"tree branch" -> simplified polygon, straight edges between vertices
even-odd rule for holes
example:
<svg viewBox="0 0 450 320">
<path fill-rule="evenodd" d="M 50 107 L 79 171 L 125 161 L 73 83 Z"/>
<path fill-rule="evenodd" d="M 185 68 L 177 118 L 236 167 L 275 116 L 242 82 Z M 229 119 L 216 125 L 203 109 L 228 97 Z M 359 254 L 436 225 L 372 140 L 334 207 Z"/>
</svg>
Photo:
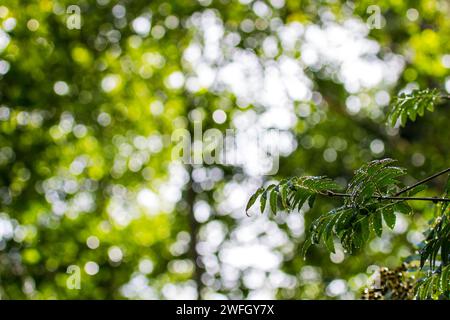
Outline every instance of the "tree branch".
<svg viewBox="0 0 450 320">
<path fill-rule="evenodd" d="M 435 174 L 420 181 L 416 183 L 401 190 L 395 194 L 395 196 L 399 196 L 399 195 L 412 189 L 433 179 L 448 172 L 450 172 L 450 168 L 448 168 L 444 170 Z"/>
<path fill-rule="evenodd" d="M 372 196 L 371 198 L 379 200 L 408 200 L 423 201 L 442 202 L 450 202 L 450 198 L 427 197 L 409 197 L 389 196 Z M 353 195 L 344 193 L 338 193 L 330 191 L 325 192 L 327 193 L 321 193 L 321 195 L 332 197 L 350 197 Z"/>
</svg>

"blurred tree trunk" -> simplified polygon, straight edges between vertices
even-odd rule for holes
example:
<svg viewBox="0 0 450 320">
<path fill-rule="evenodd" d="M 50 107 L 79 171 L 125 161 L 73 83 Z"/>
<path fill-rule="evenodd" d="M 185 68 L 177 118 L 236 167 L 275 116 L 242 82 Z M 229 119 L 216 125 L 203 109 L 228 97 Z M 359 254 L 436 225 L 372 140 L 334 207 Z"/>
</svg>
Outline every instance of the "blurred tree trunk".
<svg viewBox="0 0 450 320">
<path fill-rule="evenodd" d="M 194 215 L 194 208 L 196 196 L 196 192 L 193 188 L 192 165 L 186 165 L 189 173 L 189 181 L 186 188 L 186 198 L 189 223 L 190 243 L 189 254 L 194 264 L 193 279 L 195 281 L 197 288 L 198 298 L 201 299 L 201 291 L 203 287 L 202 283 L 201 278 L 203 271 L 201 264 L 200 257 L 197 251 L 198 235 L 200 226 Z"/>
<path fill-rule="evenodd" d="M 199 254 L 197 250 L 198 236 L 200 225 L 195 218 L 194 211 L 194 207 L 196 199 L 196 192 L 193 187 L 194 181 L 192 176 L 193 168 L 193 153 L 194 131 L 194 123 L 189 120 L 189 114 L 195 107 L 195 103 L 190 99 L 186 112 L 186 116 L 189 122 L 188 125 L 188 130 L 190 135 L 191 151 L 190 160 L 191 158 L 191 163 L 185 163 L 186 169 L 189 175 L 189 180 L 186 186 L 185 194 L 186 198 L 188 221 L 189 225 L 190 243 L 189 253 L 191 261 L 194 263 L 193 278 L 196 284 L 197 289 L 198 299 L 201 299 L 201 292 L 203 287 L 201 279 L 203 269 Z"/>
</svg>

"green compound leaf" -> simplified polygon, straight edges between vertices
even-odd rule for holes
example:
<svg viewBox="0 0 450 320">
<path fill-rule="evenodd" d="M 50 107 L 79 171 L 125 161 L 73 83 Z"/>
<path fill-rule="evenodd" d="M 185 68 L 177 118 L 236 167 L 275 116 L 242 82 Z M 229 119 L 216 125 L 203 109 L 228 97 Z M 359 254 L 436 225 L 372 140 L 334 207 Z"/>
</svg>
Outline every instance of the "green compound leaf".
<svg viewBox="0 0 450 320">
<path fill-rule="evenodd" d="M 283 180 L 277 185 L 271 185 L 266 188 L 260 188 L 252 195 L 247 204 L 247 211 L 255 203 L 258 197 L 260 197 L 260 208 L 261 214 L 265 209 L 268 196 L 269 198 L 270 205 L 272 213 L 275 213 L 279 210 L 285 210 L 289 211 L 296 210 L 300 210 L 307 201 L 311 209 L 314 204 L 316 194 L 326 194 L 326 193 L 339 190 L 340 186 L 330 179 L 322 176 L 305 176 L 303 177 L 295 177 L 287 180 Z M 281 202 L 278 201 L 278 194 L 280 194 Z"/>
<path fill-rule="evenodd" d="M 403 93 L 398 96 L 394 98 L 391 109 L 388 114 L 388 122 L 393 128 L 397 123 L 399 119 L 402 126 L 405 126 L 408 118 L 413 121 L 417 120 L 416 119 L 417 115 L 422 116 L 424 115 L 425 110 L 434 111 L 434 105 L 438 102 L 440 95 L 438 89 L 427 89 L 423 90 L 415 90 L 408 94 Z"/>
</svg>

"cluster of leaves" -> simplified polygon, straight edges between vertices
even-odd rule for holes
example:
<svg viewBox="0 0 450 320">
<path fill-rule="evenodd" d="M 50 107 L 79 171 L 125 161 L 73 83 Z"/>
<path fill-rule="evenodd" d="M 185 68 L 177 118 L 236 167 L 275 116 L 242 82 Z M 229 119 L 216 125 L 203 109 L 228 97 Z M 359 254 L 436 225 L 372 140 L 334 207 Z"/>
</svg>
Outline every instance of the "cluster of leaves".
<svg viewBox="0 0 450 320">
<path fill-rule="evenodd" d="M 422 299 L 426 299 L 431 298 L 436 299 L 445 298 L 450 299 L 450 265 L 441 268 L 435 272 L 430 272 L 430 275 L 427 276 L 420 280 L 416 286 L 416 294 L 417 298 Z"/>
<path fill-rule="evenodd" d="M 260 210 L 262 214 L 265 210 L 269 199 L 270 209 L 274 214 L 279 210 L 291 211 L 300 210 L 306 202 L 311 209 L 318 194 L 331 197 L 341 197 L 345 199 L 343 205 L 322 215 L 311 224 L 308 235 L 303 248 L 303 256 L 311 245 L 323 242 L 329 251 L 335 252 L 335 240 L 338 239 L 345 250 L 350 253 L 362 248 L 373 232 L 376 236 L 381 236 L 383 231 L 383 220 L 388 227 L 393 229 L 396 221 L 396 212 L 407 214 L 412 211 L 404 198 L 394 196 L 400 193 L 404 193 L 409 196 L 421 191 L 423 186 L 419 186 L 407 192 L 398 191 L 401 185 L 399 178 L 406 174 L 405 170 L 394 165 L 395 160 L 389 159 L 371 161 L 358 169 L 346 189 L 345 193 L 337 193 L 341 188 L 329 178 L 322 176 L 295 177 L 283 180 L 278 185 L 272 184 L 265 188 L 260 188 L 250 199 L 247 205 L 247 212 L 260 198 Z M 426 239 L 423 244 L 420 253 L 420 266 L 419 275 L 425 274 L 417 283 L 415 287 L 416 296 L 420 299 L 449 297 L 450 279 L 449 275 L 450 245 L 450 235 L 449 206 L 448 202 L 437 203 L 440 213 L 432 223 L 432 227 L 426 232 Z M 426 110 L 433 111 L 435 105 L 442 96 L 437 89 L 415 90 L 409 94 L 401 94 L 395 98 L 392 108 L 388 115 L 388 121 L 391 126 L 395 126 L 399 120 L 403 127 L 409 119 L 415 121 L 417 115 L 422 116 Z M 443 197 L 448 198 L 450 191 L 450 178 Z M 430 267 L 424 268 L 428 260 Z"/>
<path fill-rule="evenodd" d="M 420 269 L 419 273 L 426 273 L 417 283 L 416 288 L 416 296 L 420 299 L 449 297 L 450 281 L 449 273 L 450 241 L 449 202 L 437 203 L 436 210 L 440 214 L 432 221 L 430 229 L 425 232 L 426 238 L 422 245 L 420 252 Z M 409 94 L 401 94 L 395 98 L 388 116 L 388 123 L 392 126 L 396 125 L 399 119 L 402 126 L 406 125 L 408 118 L 414 122 L 417 116 L 423 116 L 425 110 L 433 111 L 436 103 L 443 97 L 448 98 L 447 96 L 442 96 L 437 89 L 427 89 L 423 90 L 415 90 Z M 442 198 L 448 198 L 450 191 L 450 180 L 449 178 Z M 429 267 L 425 267 L 427 260 L 429 263 Z"/>
<path fill-rule="evenodd" d="M 248 201 L 246 211 L 250 209 L 259 197 L 260 199 L 260 209 L 261 213 L 265 211 L 267 200 L 269 198 L 270 208 L 273 213 L 277 213 L 281 203 L 281 209 L 289 212 L 296 209 L 300 210 L 304 203 L 308 202 L 309 206 L 312 207 L 314 203 L 317 194 L 327 194 L 330 192 L 339 190 L 340 186 L 330 179 L 323 176 L 304 176 L 302 177 L 295 177 L 288 179 L 282 180 L 278 185 L 272 184 L 266 188 L 262 187 L 255 192 Z"/>
<path fill-rule="evenodd" d="M 346 251 L 353 252 L 364 245 L 372 232 L 379 237 L 382 233 L 382 219 L 392 229 L 395 225 L 395 211 L 408 213 L 412 210 L 404 201 L 384 199 L 386 196 L 398 190 L 400 183 L 399 178 L 405 174 L 405 170 L 393 165 L 393 159 L 374 160 L 358 169 L 348 186 L 345 193 L 336 193 L 341 188 L 330 179 L 325 177 L 297 177 L 282 181 L 277 185 L 272 184 L 266 188 L 260 188 L 250 199 L 247 205 L 247 211 L 260 196 L 261 214 L 265 210 L 267 198 L 269 198 L 271 211 L 276 213 L 278 209 L 289 211 L 301 208 L 306 201 L 312 207 L 317 194 L 332 197 L 345 197 L 343 205 L 324 214 L 314 221 L 309 229 L 309 234 L 304 245 L 304 254 L 311 244 L 318 244 L 321 240 L 331 253 L 335 251 L 334 243 L 337 237 Z"/>
<path fill-rule="evenodd" d="M 428 259 L 431 269 L 435 269 L 437 265 L 439 252 L 440 254 L 440 262 L 445 265 L 449 265 L 450 247 L 450 226 L 449 217 L 444 214 L 439 217 L 436 220 L 433 227 L 429 231 L 427 237 L 425 241 L 425 245 L 421 251 L 421 262 L 420 264 L 422 268 Z"/>
<path fill-rule="evenodd" d="M 272 184 L 265 188 L 259 188 L 252 196 L 247 205 L 247 212 L 260 198 L 260 213 L 265 211 L 268 199 L 270 210 L 275 213 L 280 210 L 289 211 L 300 210 L 306 202 L 312 208 L 317 195 L 345 198 L 343 205 L 324 214 L 312 222 L 303 249 L 303 256 L 311 245 L 323 242 L 329 251 L 335 252 L 335 240 L 338 239 L 343 247 L 347 252 L 352 253 L 363 247 L 372 234 L 381 237 L 383 230 L 383 220 L 388 227 L 393 229 L 396 221 L 395 212 L 408 214 L 412 211 L 404 198 L 395 196 L 402 186 L 399 178 L 405 175 L 405 170 L 394 165 L 395 161 L 391 159 L 384 159 L 370 162 L 357 170 L 344 193 L 339 193 L 341 187 L 329 178 L 322 176 L 313 176 L 295 177 L 283 180 L 278 184 Z M 424 264 L 429 260 L 430 266 L 427 274 L 417 282 L 416 293 L 418 298 L 439 297 L 448 295 L 449 281 L 450 231 L 450 223 L 448 215 L 449 206 L 448 201 L 438 205 L 440 214 L 435 220 L 432 227 L 427 233 L 427 237 L 420 252 L 420 268 L 419 273 L 423 273 Z M 421 185 L 404 193 L 410 196 L 422 190 Z M 443 197 L 448 197 L 450 189 L 450 179 Z"/>
<path fill-rule="evenodd" d="M 397 179 L 407 172 L 402 168 L 393 165 L 394 160 L 390 159 L 386 159 L 371 162 L 357 170 L 347 189 L 348 196 L 345 200 L 344 205 L 340 208 L 342 223 L 337 223 L 333 230 L 335 234 L 341 241 L 344 248 L 350 252 L 361 247 L 369 239 L 371 231 L 377 236 L 381 236 L 383 227 L 382 222 L 384 219 L 386 225 L 393 230 L 396 220 L 395 212 L 410 213 L 412 209 L 403 201 L 383 199 L 385 196 L 395 193 L 399 189 L 401 182 Z M 338 221 L 334 216 L 329 223 L 333 223 Z"/>
<path fill-rule="evenodd" d="M 450 211 L 450 207 L 448 202 L 437 205 L 437 209 L 438 215 L 433 222 L 431 227 L 427 232 L 423 247 L 420 252 L 420 268 L 427 270 L 426 274 L 418 283 L 416 287 L 416 294 L 419 299 L 446 297 L 450 299 L 450 221 L 449 217 Z M 449 176 L 443 197 L 448 197 L 450 194 L 450 178 Z M 429 262 L 429 268 L 424 268 L 427 261 Z"/>
<path fill-rule="evenodd" d="M 408 94 L 403 93 L 394 98 L 394 100 L 390 110 L 388 114 L 388 122 L 391 126 L 395 126 L 399 118 L 402 126 L 406 126 L 405 125 L 408 119 L 415 121 L 417 115 L 423 116 L 425 110 L 434 111 L 434 106 L 438 101 L 440 97 L 440 92 L 436 89 L 427 89 L 423 90 L 415 90 Z"/>
</svg>

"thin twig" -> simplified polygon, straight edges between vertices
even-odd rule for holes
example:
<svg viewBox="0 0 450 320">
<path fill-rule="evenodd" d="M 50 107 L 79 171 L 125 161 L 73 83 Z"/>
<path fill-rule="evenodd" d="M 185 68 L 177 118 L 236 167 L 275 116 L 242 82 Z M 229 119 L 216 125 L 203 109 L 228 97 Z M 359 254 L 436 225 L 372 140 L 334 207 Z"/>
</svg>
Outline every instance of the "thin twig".
<svg viewBox="0 0 450 320">
<path fill-rule="evenodd" d="M 372 196 L 371 198 L 379 200 L 414 200 L 419 201 L 446 202 L 450 202 L 450 198 L 427 197 L 408 197 L 388 196 Z M 325 192 L 327 193 L 320 193 L 325 196 L 336 197 L 349 197 L 353 196 L 351 194 L 341 193 L 337 193 L 330 191 Z"/>
<path fill-rule="evenodd" d="M 450 168 L 448 168 L 444 170 L 435 174 L 420 181 L 397 192 L 394 196 L 399 196 L 399 195 L 412 189 L 433 179 L 448 172 L 450 172 Z"/>
</svg>

